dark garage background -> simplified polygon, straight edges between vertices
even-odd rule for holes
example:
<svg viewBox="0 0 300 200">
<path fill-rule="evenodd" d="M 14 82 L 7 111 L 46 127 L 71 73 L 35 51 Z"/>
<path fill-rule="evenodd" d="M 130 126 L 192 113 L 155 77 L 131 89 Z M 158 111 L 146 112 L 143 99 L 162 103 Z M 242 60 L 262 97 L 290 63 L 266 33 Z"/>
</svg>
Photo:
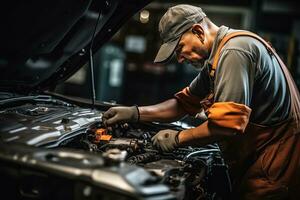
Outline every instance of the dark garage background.
<svg viewBox="0 0 300 200">
<path fill-rule="evenodd" d="M 191 67 L 179 64 L 174 60 L 165 65 L 153 64 L 153 60 L 161 43 L 158 31 L 158 24 L 161 17 L 170 6 L 182 3 L 195 5 L 201 7 L 212 21 L 219 26 L 224 25 L 237 29 L 247 29 L 259 34 L 266 39 L 270 41 L 289 68 L 297 83 L 298 87 L 300 86 L 300 47 L 299 43 L 300 37 L 300 17 L 299 8 L 296 1 L 286 0 L 256 0 L 252 1 L 248 0 L 229 0 L 176 1 L 154 1 L 138 13 L 125 24 L 120 31 L 116 33 L 110 41 L 94 54 L 94 59 L 96 91 L 97 100 L 128 105 L 136 104 L 141 105 L 153 104 L 162 101 L 171 97 L 178 91 L 190 83 L 197 74 L 197 71 Z M 85 98 L 91 98 L 90 73 L 87 63 L 83 68 L 67 81 L 63 84 L 57 87 L 56 91 L 70 96 L 77 96 Z"/>
</svg>

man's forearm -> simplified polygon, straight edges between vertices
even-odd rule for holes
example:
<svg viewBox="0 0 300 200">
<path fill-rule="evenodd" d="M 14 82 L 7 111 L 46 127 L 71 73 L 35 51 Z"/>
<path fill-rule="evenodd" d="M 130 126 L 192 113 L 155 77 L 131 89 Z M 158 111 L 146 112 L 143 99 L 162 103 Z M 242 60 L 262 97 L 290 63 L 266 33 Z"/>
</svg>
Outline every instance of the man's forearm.
<svg viewBox="0 0 300 200">
<path fill-rule="evenodd" d="M 139 107 L 140 119 L 142 121 L 153 121 L 168 122 L 177 120 L 184 116 L 186 113 L 175 98 L 168 100 L 158 104 L 149 106 L 143 106 Z"/>
<path fill-rule="evenodd" d="M 178 136 L 179 145 L 182 146 L 189 145 L 194 146 L 203 146 L 207 144 L 219 141 L 230 137 L 235 135 L 234 131 L 232 129 L 224 128 L 219 127 L 214 125 L 209 125 L 209 121 L 205 121 L 204 123 L 199 126 L 195 128 L 185 130 L 181 131 L 179 135 Z"/>
</svg>

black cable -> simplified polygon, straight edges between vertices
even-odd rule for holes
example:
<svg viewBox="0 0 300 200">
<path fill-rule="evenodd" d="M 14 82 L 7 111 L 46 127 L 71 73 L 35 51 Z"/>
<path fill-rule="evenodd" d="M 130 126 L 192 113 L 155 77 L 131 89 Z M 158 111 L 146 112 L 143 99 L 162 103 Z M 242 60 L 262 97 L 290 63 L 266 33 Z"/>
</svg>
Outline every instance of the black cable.
<svg viewBox="0 0 300 200">
<path fill-rule="evenodd" d="M 102 15 L 101 9 L 100 8 L 99 13 L 96 24 L 94 28 L 94 29 L 90 45 L 89 52 L 90 67 L 91 75 L 91 79 L 92 95 L 92 106 L 93 110 L 95 106 L 96 95 L 95 88 L 94 75 L 94 71 L 93 54 L 93 49 L 92 49 L 93 47 L 94 39 L 96 32 L 98 24 Z"/>
</svg>

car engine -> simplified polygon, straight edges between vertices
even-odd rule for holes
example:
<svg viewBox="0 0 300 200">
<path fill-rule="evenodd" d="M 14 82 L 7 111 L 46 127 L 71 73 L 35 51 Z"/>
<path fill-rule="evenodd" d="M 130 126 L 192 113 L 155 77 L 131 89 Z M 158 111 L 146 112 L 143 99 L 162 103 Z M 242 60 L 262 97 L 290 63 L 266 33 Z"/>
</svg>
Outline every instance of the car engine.
<svg viewBox="0 0 300 200">
<path fill-rule="evenodd" d="M 168 185 L 175 194 L 178 199 L 227 199 L 230 191 L 230 183 L 227 169 L 218 146 L 214 144 L 199 148 L 185 147 L 187 148 L 179 148 L 169 153 L 165 153 L 152 147 L 151 138 L 160 129 L 164 129 L 162 124 L 160 128 L 153 127 L 149 124 L 118 124 L 112 127 L 106 128 L 101 122 L 94 124 L 88 128 L 85 134 L 81 136 L 79 140 L 75 140 L 65 145 L 72 147 L 82 148 L 89 151 L 98 152 L 105 154 L 109 154 L 117 150 L 125 152 L 124 161 L 132 165 L 137 165 L 146 169 L 160 178 L 162 183 Z M 178 126 L 174 128 L 180 129 Z"/>
<path fill-rule="evenodd" d="M 0 121 L 1 141 L 12 144 L 19 143 L 49 149 L 59 149 L 61 148 L 83 150 L 104 157 L 112 166 L 115 163 L 125 162 L 129 165 L 142 167 L 158 179 L 158 182 L 168 186 L 177 199 L 198 199 L 217 200 L 228 199 L 231 191 L 231 186 L 227 168 L 217 144 L 212 144 L 200 148 L 191 147 L 179 148 L 169 153 L 165 153 L 153 147 L 151 141 L 151 137 L 156 134 L 159 130 L 166 129 L 184 130 L 182 124 L 144 123 L 131 123 L 117 124 L 111 127 L 104 126 L 101 119 L 103 112 L 95 109 L 83 108 L 46 96 L 37 96 L 35 97 L 27 97 L 22 100 L 14 101 L 11 99 L 5 103 L 11 105 L 0 111 Z"/>
</svg>

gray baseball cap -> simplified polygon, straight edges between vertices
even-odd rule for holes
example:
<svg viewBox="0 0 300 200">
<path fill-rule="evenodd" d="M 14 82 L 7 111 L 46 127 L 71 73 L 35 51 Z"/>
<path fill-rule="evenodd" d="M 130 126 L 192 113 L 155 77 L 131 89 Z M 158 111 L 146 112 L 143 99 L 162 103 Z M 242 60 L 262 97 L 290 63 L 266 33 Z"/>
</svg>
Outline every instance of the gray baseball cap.
<svg viewBox="0 0 300 200">
<path fill-rule="evenodd" d="M 206 15 L 200 7 L 193 6 L 191 5 L 182 4 L 170 7 L 160 20 L 159 24 L 159 28 L 160 36 L 163 41 L 163 43 L 160 48 L 154 61 L 155 63 L 159 63 L 167 61 L 172 55 L 179 41 L 182 34 L 192 27 L 193 24 L 198 23 L 203 19 Z"/>
</svg>

